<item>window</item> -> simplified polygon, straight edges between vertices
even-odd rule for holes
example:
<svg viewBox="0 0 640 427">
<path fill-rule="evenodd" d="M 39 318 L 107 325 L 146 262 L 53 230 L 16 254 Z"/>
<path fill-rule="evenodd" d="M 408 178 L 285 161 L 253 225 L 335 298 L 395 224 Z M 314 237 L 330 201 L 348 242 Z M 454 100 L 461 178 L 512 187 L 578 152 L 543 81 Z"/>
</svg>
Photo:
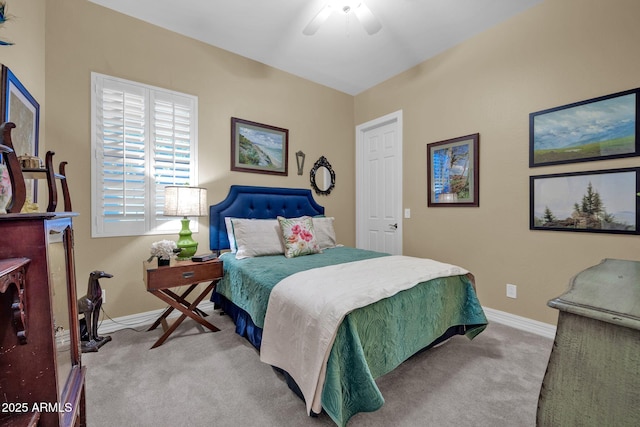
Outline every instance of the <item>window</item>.
<svg viewBox="0 0 640 427">
<path fill-rule="evenodd" d="M 179 219 L 163 216 L 164 190 L 165 185 L 197 185 L 197 97 L 108 76 L 92 72 L 92 138 L 92 237 L 126 236 L 177 232 L 180 228 Z"/>
</svg>

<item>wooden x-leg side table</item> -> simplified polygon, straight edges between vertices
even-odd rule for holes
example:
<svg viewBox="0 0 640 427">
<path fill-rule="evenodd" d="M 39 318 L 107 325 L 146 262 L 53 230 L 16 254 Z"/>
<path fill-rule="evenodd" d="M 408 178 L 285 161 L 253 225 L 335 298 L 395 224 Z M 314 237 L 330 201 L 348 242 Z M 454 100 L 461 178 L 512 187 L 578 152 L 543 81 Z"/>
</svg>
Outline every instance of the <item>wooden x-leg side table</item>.
<svg viewBox="0 0 640 427">
<path fill-rule="evenodd" d="M 162 345 L 165 341 L 188 316 L 214 333 L 220 330 L 203 318 L 208 315 L 197 308 L 197 305 L 214 289 L 216 284 L 223 276 L 223 262 L 217 259 L 205 262 L 179 261 L 174 265 L 150 269 L 146 269 L 146 290 L 170 305 L 147 331 L 153 330 L 163 322 L 175 308 L 182 313 L 153 345 L 152 349 Z M 186 297 L 202 282 L 210 282 L 202 292 L 191 302 L 187 301 Z M 183 286 L 188 286 L 186 290 L 179 295 L 170 289 Z"/>
</svg>

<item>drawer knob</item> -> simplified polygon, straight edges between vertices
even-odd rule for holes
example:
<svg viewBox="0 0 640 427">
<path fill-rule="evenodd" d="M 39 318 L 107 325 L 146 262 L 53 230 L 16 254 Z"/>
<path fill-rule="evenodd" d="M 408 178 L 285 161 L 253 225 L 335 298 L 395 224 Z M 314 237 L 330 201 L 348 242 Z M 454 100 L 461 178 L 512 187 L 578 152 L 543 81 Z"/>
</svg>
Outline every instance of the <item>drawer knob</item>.
<svg viewBox="0 0 640 427">
<path fill-rule="evenodd" d="M 191 278 L 195 275 L 193 271 L 189 272 L 186 272 L 182 273 L 182 277 L 185 279 Z"/>
</svg>

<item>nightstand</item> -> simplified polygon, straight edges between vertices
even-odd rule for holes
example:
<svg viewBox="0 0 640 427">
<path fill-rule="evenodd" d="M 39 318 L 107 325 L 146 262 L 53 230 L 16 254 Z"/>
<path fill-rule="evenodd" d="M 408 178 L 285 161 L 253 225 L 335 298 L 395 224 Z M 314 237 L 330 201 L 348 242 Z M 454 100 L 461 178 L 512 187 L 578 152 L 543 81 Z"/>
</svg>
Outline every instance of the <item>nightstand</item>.
<svg viewBox="0 0 640 427">
<path fill-rule="evenodd" d="M 208 315 L 197 308 L 197 305 L 214 289 L 216 284 L 223 276 L 223 263 L 217 258 L 208 262 L 178 261 L 174 265 L 149 269 L 145 269 L 145 280 L 147 291 L 170 305 L 151 326 L 148 331 L 153 330 L 163 322 L 175 308 L 182 313 L 166 330 L 151 348 L 155 348 L 163 344 L 167 339 L 188 316 L 214 333 L 220 330 L 203 318 Z M 202 282 L 210 282 L 202 292 L 191 302 L 186 300 L 187 296 Z M 187 285 L 187 289 L 179 295 L 171 289 Z"/>
</svg>

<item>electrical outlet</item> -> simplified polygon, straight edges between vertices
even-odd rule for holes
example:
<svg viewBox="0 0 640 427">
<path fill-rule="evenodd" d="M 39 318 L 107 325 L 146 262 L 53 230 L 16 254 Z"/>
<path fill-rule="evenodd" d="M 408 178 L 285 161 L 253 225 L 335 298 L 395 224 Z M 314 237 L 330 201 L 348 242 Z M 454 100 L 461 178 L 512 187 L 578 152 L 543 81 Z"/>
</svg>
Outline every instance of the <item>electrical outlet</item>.
<svg viewBox="0 0 640 427">
<path fill-rule="evenodd" d="M 103 305 L 106 304 L 107 300 L 106 302 L 106 290 L 104 289 L 102 289 L 102 303 Z"/>
<path fill-rule="evenodd" d="M 517 298 L 517 289 L 516 285 L 512 284 L 507 284 L 506 287 L 506 296 L 510 298 Z"/>
</svg>

